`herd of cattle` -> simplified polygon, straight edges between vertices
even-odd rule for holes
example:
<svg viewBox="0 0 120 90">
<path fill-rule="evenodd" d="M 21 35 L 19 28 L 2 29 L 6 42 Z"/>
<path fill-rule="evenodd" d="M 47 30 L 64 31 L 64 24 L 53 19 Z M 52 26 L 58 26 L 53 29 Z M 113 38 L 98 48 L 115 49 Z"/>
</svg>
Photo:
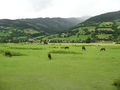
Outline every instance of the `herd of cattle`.
<svg viewBox="0 0 120 90">
<path fill-rule="evenodd" d="M 50 61 L 52 58 L 52 57 L 51 53 L 48 53 L 48 57 Z M 84 46 L 82 46 L 82 50 L 86 51 L 86 47 Z M 106 48 L 101 48 L 100 51 L 106 51 Z M 70 48 L 67 46 L 61 48 L 68 49 Z M 57 48 L 59 47 L 55 47 L 53 48 Z"/>
<path fill-rule="evenodd" d="M 7 52 L 4 52 L 5 56 L 7 56 L 11 57 L 12 55 L 13 54 L 9 51 L 5 51 Z M 48 53 L 48 57 L 51 61 L 52 57 L 51 53 Z M 84 46 L 82 46 L 82 50 L 86 51 L 86 47 Z M 106 48 L 101 48 L 100 51 L 106 51 Z M 62 47 L 60 48 L 69 49 L 69 47 L 67 46 L 64 47 Z M 55 48 L 59 48 L 57 47 L 52 47 Z"/>
<path fill-rule="evenodd" d="M 101 48 L 100 51 L 106 51 L 106 49 L 105 48 Z M 69 47 L 67 46 L 64 47 L 62 47 L 60 48 L 69 49 Z M 84 46 L 82 46 L 82 50 L 86 50 L 86 47 Z M 57 47 L 52 47 L 55 48 L 59 48 Z"/>
</svg>

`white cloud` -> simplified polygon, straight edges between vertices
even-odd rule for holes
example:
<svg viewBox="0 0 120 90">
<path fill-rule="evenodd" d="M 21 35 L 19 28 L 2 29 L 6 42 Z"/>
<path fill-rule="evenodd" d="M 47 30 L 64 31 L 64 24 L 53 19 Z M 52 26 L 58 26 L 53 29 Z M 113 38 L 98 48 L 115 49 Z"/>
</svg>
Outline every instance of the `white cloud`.
<svg viewBox="0 0 120 90">
<path fill-rule="evenodd" d="M 47 8 L 51 6 L 52 5 L 52 1 L 54 0 L 27 0 L 30 6 L 32 7 L 33 11 L 34 11 L 38 12 Z"/>
<path fill-rule="evenodd" d="M 115 11 L 120 10 L 120 1 L 118 0 L 0 0 L 0 18 L 9 18 L 13 19 L 18 18 L 24 18 L 47 17 L 79 17 L 89 15 L 96 15 L 101 14 L 107 12 Z"/>
</svg>

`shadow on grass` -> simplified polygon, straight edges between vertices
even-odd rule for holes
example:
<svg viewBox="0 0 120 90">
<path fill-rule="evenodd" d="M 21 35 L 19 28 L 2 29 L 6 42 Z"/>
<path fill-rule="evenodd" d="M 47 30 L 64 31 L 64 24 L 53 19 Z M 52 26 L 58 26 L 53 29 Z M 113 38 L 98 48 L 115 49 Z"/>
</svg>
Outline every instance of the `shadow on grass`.
<svg viewBox="0 0 120 90">
<path fill-rule="evenodd" d="M 53 50 L 55 51 L 51 51 L 48 53 L 60 54 L 81 54 L 83 53 L 71 51 L 58 50 Z"/>
<path fill-rule="evenodd" d="M 43 50 L 43 48 L 30 48 L 18 47 L 8 47 L 11 49 L 15 49 L 28 50 Z"/>
</svg>

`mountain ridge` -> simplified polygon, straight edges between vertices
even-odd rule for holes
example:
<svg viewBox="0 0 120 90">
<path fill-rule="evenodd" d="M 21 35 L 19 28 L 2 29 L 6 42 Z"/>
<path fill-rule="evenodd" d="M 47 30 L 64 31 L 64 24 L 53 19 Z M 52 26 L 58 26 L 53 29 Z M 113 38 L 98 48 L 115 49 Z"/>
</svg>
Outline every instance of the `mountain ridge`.
<svg viewBox="0 0 120 90">
<path fill-rule="evenodd" d="M 63 33 L 65 38 L 62 39 L 66 40 L 77 40 L 82 42 L 86 42 L 87 41 L 88 43 L 88 40 L 93 42 L 94 40 L 94 42 L 99 41 L 111 41 L 120 42 L 120 11 L 116 11 L 114 12 L 110 12 L 95 16 L 90 18 L 83 22 L 78 24 L 74 27 L 71 28 L 67 30 L 60 35 L 63 35 Z M 61 39 L 63 38 L 58 38 Z"/>
<path fill-rule="evenodd" d="M 0 19 L 0 37 L 1 41 L 9 40 L 7 39 L 14 41 L 12 40 L 17 40 L 21 39 L 20 40 L 24 39 L 25 40 L 32 39 L 38 37 L 46 37 L 44 36 L 49 35 L 62 32 L 63 31 L 76 25 L 80 22 L 82 22 L 77 18 L 38 18 L 30 19 L 32 18 L 28 19 L 30 18 L 26 19 L 18 19 L 14 20 L 6 19 Z"/>
</svg>

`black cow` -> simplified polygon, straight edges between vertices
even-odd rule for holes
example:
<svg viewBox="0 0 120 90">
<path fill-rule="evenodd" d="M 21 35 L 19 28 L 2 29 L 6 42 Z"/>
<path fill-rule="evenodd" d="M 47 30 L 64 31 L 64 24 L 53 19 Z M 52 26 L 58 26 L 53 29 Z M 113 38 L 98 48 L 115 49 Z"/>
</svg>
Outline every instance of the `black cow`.
<svg viewBox="0 0 120 90">
<path fill-rule="evenodd" d="M 86 50 L 85 46 L 82 46 L 82 50 Z"/>
<path fill-rule="evenodd" d="M 106 51 L 106 49 L 105 48 L 101 48 L 100 51 Z"/>
<path fill-rule="evenodd" d="M 52 57 L 50 53 L 49 54 L 48 52 L 48 57 L 51 61 Z"/>
</svg>

